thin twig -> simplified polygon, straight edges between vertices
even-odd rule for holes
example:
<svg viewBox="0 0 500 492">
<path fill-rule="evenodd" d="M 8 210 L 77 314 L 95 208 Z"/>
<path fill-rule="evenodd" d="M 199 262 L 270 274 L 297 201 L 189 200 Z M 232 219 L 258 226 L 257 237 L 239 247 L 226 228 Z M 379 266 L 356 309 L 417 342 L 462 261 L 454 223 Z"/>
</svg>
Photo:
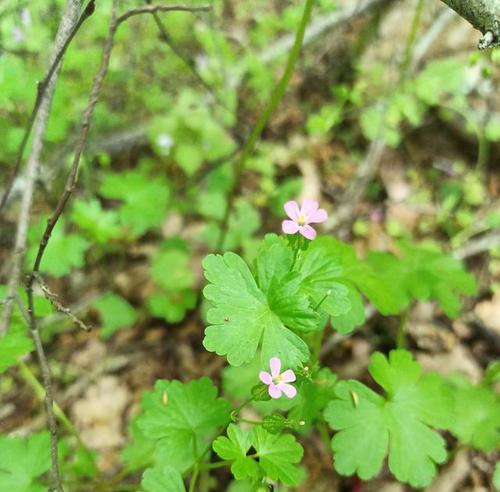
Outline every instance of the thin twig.
<svg viewBox="0 0 500 492">
<path fill-rule="evenodd" d="M 118 0 L 113 0 L 112 14 L 111 21 L 104 47 L 100 67 L 94 79 L 87 106 L 83 114 L 81 126 L 81 132 L 77 143 L 71 168 L 66 181 L 65 189 L 49 219 L 41 240 L 39 246 L 32 270 L 27 279 L 26 288 L 28 299 L 29 324 L 32 337 L 34 341 L 42 374 L 44 387 L 46 392 L 45 401 L 51 438 L 51 466 L 53 487 L 59 492 L 64 492 L 59 472 L 58 457 L 57 425 L 54 413 L 54 400 L 52 390 L 52 377 L 42 342 L 36 318 L 33 289 L 35 280 L 39 274 L 42 259 L 52 232 L 60 217 L 77 183 L 79 166 L 82 154 L 87 142 L 90 125 L 95 107 L 97 103 L 108 68 L 116 32 L 121 23 L 133 16 L 143 13 L 150 13 L 156 11 L 168 12 L 173 11 L 206 11 L 209 7 L 159 6 L 142 7 L 130 10 L 118 17 L 117 12 Z"/>
<path fill-rule="evenodd" d="M 99 70 L 94 80 L 87 107 L 84 112 L 81 127 L 81 132 L 77 142 L 74 156 L 71 168 L 66 181 L 65 189 L 49 219 L 41 240 L 34 264 L 33 269 L 33 273 L 28 281 L 28 284 L 32 283 L 34 279 L 33 275 L 39 272 L 41 262 L 50 236 L 64 209 L 66 204 L 75 188 L 77 180 L 79 166 L 82 154 L 87 142 L 88 134 L 93 112 L 98 100 L 104 78 L 107 72 L 109 60 L 114 43 L 114 37 L 117 30 L 121 23 L 133 16 L 146 13 L 161 12 L 183 11 L 188 12 L 202 12 L 207 11 L 211 8 L 207 6 L 198 7 L 176 6 L 152 5 L 135 8 L 128 11 L 113 20 L 110 26 L 107 40 L 103 52 L 103 56 Z"/>
<path fill-rule="evenodd" d="M 59 67 L 62 59 L 68 47 L 76 34 L 84 22 L 91 16 L 95 9 L 95 0 L 90 0 L 85 9 L 82 13 L 77 21 L 67 35 L 63 44 L 59 47 L 43 80 L 38 82 L 37 87 L 37 92 L 35 102 L 23 136 L 17 156 L 14 168 L 8 180 L 4 193 L 0 202 L 0 212 L 7 201 L 14 182 L 21 166 L 22 158 L 32 130 L 35 120 L 50 87 L 52 78 Z M 78 2 L 81 6 L 81 0 Z"/>
<path fill-rule="evenodd" d="M 157 26 L 159 34 L 159 39 L 168 46 L 177 57 L 184 63 L 198 83 L 216 100 L 218 100 L 212 88 L 203 78 L 198 71 L 193 60 L 184 56 L 182 52 L 177 47 L 168 33 L 158 13 L 155 10 L 152 15 Z M 152 4 L 151 0 L 144 0 L 148 5 Z"/>
<path fill-rule="evenodd" d="M 247 160 L 251 155 L 263 131 L 267 125 L 272 115 L 282 100 L 300 54 L 305 33 L 306 28 L 309 21 L 314 3 L 314 0 L 306 0 L 301 20 L 296 33 L 293 45 L 288 58 L 284 73 L 272 93 L 269 102 L 259 117 L 243 148 L 234 168 L 234 177 L 233 182 L 228 194 L 226 208 L 224 216 L 221 222 L 221 232 L 217 247 L 218 250 L 222 250 L 228 230 L 229 220 L 239 181 L 244 170 Z"/>
<path fill-rule="evenodd" d="M 51 438 L 52 483 L 58 492 L 64 492 L 59 472 L 58 457 L 58 442 L 57 425 L 54 410 L 54 399 L 52 389 L 52 378 L 50 370 L 37 323 L 34 302 L 33 288 L 36 277 L 39 272 L 40 264 L 51 233 L 69 197 L 76 182 L 79 161 L 87 138 L 90 121 L 108 64 L 116 29 L 116 18 L 117 0 L 114 0 L 113 4 L 111 25 L 103 53 L 103 59 L 98 73 L 95 78 L 88 105 L 84 113 L 81 134 L 70 173 L 64 193 L 58 203 L 55 211 L 51 216 L 39 247 L 33 270 L 29 275 L 26 286 L 28 301 L 29 324 L 32 337 L 34 341 L 42 373 L 43 383 L 45 390 L 45 401 Z"/>
<path fill-rule="evenodd" d="M 131 17 L 138 15 L 145 14 L 153 14 L 159 12 L 170 12 L 174 11 L 195 12 L 207 12 L 211 10 L 211 6 L 201 6 L 197 7 L 183 6 L 159 5 L 147 5 L 145 6 L 139 7 L 129 10 L 123 14 L 117 19 L 116 24 L 116 28 L 123 22 Z"/>
<path fill-rule="evenodd" d="M 24 150 L 33 126 L 34 126 L 34 133 L 31 152 L 27 162 L 26 177 L 19 216 L 17 224 L 15 241 L 12 256 L 12 265 L 8 282 L 4 308 L 0 320 L 0 337 L 7 333 L 13 306 L 14 296 L 18 286 L 25 254 L 29 221 L 35 183 L 40 165 L 39 161 L 43 146 L 43 142 L 56 82 L 62 58 L 69 44 L 76 33 L 75 27 L 81 25 L 89 15 L 89 6 L 85 9 L 87 12 L 86 17 L 78 16 L 83 0 L 69 0 L 66 12 L 63 16 L 56 38 L 54 48 L 54 54 L 47 75 L 38 87 L 37 99 L 34 107 L 19 151 L 18 158 L 14 171 L 13 177 L 8 184 L 0 205 L 0 209 L 6 201 L 19 168 Z"/>
<path fill-rule="evenodd" d="M 35 274 L 36 281 L 38 282 L 42 291 L 45 296 L 57 311 L 63 314 L 70 319 L 76 325 L 84 331 L 90 332 L 92 328 L 88 326 L 74 314 L 69 308 L 64 306 L 59 300 L 57 294 L 53 293 L 45 282 L 40 274 Z"/>
</svg>

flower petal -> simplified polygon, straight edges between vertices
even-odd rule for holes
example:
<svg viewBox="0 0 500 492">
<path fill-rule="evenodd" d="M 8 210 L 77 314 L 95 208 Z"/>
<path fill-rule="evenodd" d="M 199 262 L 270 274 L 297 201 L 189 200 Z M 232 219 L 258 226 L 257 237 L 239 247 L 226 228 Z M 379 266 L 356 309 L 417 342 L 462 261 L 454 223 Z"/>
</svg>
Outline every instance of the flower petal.
<svg viewBox="0 0 500 492">
<path fill-rule="evenodd" d="M 261 382 L 267 385 L 270 385 L 272 382 L 272 375 L 265 371 L 261 371 L 259 374 L 259 378 Z"/>
<path fill-rule="evenodd" d="M 268 388 L 268 392 L 271 397 L 276 399 L 281 397 L 282 393 L 282 392 L 279 385 L 275 385 L 274 383 L 271 383 Z"/>
<path fill-rule="evenodd" d="M 306 225 L 304 226 L 299 227 L 299 231 L 301 235 L 310 240 L 314 240 L 316 236 L 316 232 L 310 225 Z"/>
<path fill-rule="evenodd" d="M 290 369 L 288 369 L 281 374 L 281 378 L 283 382 L 287 383 L 296 381 L 296 377 L 294 371 Z"/>
<path fill-rule="evenodd" d="M 297 221 L 300 213 L 299 207 L 297 202 L 295 201 L 289 201 L 284 204 L 284 209 L 289 218 L 295 221 Z"/>
<path fill-rule="evenodd" d="M 291 220 L 284 220 L 282 223 L 282 229 L 284 233 L 289 234 L 293 234 L 299 231 L 299 225 L 295 222 Z"/>
<path fill-rule="evenodd" d="M 328 217 L 328 216 L 327 212 L 323 209 L 319 209 L 314 212 L 314 213 L 310 214 L 306 221 L 309 223 L 321 223 L 326 221 Z"/>
<path fill-rule="evenodd" d="M 281 363 L 280 359 L 276 357 L 272 357 L 270 361 L 271 374 L 273 378 L 279 377 L 281 368 Z"/>
<path fill-rule="evenodd" d="M 289 384 L 285 383 L 279 383 L 278 388 L 280 390 L 289 398 L 293 398 L 297 395 L 297 391 L 295 387 Z"/>
<path fill-rule="evenodd" d="M 306 223 L 309 222 L 309 216 L 313 215 L 318 209 L 319 205 L 317 201 L 309 199 L 304 199 L 302 203 L 302 206 L 300 210 L 300 214 L 304 216 Z"/>
</svg>

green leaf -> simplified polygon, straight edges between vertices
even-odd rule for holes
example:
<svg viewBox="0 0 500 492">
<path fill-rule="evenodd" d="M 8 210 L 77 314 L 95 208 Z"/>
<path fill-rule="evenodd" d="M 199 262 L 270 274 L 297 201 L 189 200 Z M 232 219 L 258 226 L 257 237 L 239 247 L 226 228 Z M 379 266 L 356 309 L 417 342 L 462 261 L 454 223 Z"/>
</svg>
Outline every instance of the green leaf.
<svg viewBox="0 0 500 492">
<path fill-rule="evenodd" d="M 315 421 L 322 418 L 322 413 L 327 404 L 335 395 L 335 387 L 337 379 L 334 373 L 328 368 L 321 368 L 313 378 L 299 378 L 298 383 L 298 388 L 297 405 L 292 408 L 288 416 L 291 419 L 304 422 L 304 430 L 309 429 Z"/>
<path fill-rule="evenodd" d="M 493 477 L 493 484 L 495 488 L 496 491 L 500 490 L 500 461 L 497 461 L 496 463 L 494 472 Z"/>
<path fill-rule="evenodd" d="M 403 297 L 403 303 L 407 304 L 413 299 L 422 300 L 435 299 L 450 318 L 455 318 L 459 313 L 461 306 L 458 294 L 465 294 L 472 295 L 476 293 L 477 287 L 473 276 L 464 269 L 461 262 L 450 256 L 432 249 L 401 244 L 401 257 L 397 258 L 384 253 L 371 253 L 367 261 L 379 275 L 384 275 L 391 284 L 399 287 L 399 295 Z"/>
<path fill-rule="evenodd" d="M 151 266 L 151 275 L 155 283 L 167 291 L 181 291 L 185 289 L 193 287 L 194 281 L 194 274 L 192 269 L 189 265 L 190 257 L 188 252 L 176 248 L 162 249 L 154 255 Z"/>
<path fill-rule="evenodd" d="M 296 466 L 300 461 L 303 454 L 303 449 L 301 445 L 295 441 L 295 437 L 289 434 L 275 435 L 270 433 L 259 427 L 254 427 L 253 432 L 253 446 L 256 450 L 259 458 L 259 463 L 268 478 L 275 480 L 279 480 L 286 485 L 294 486 L 298 485 L 301 479 L 301 470 Z"/>
<path fill-rule="evenodd" d="M 454 419 L 451 421 L 450 430 L 462 443 L 470 445 L 485 452 L 489 452 L 500 447 L 500 396 L 492 389 L 483 385 L 473 385 L 464 378 L 457 387 L 453 388 L 454 402 Z"/>
<path fill-rule="evenodd" d="M 255 426 L 251 432 L 246 432 L 231 424 L 228 428 L 227 437 L 218 437 L 213 444 L 214 451 L 223 459 L 232 461 L 231 470 L 237 480 L 244 480 L 245 478 L 256 479 L 264 477 L 280 481 L 287 485 L 294 486 L 299 484 L 302 475 L 300 469 L 296 466 L 301 460 L 303 453 L 302 447 L 291 434 L 284 434 L 276 435 L 268 432 L 260 426 Z M 253 456 L 246 456 L 252 445 L 256 452 Z"/>
<path fill-rule="evenodd" d="M 21 322 L 17 322 L 16 319 L 12 319 L 7 334 L 0 338 L 0 373 L 2 373 L 12 366 L 16 364 L 19 357 L 32 351 L 34 348 L 32 340 L 29 336 L 26 328 Z"/>
<path fill-rule="evenodd" d="M 46 485 L 43 485 L 36 479 L 48 471 L 50 467 L 50 439 L 48 431 L 42 433 L 34 434 L 27 438 L 0 436 L 0 490 L 20 492 L 43 492 L 47 490 Z"/>
<path fill-rule="evenodd" d="M 303 291 L 310 295 L 314 303 L 317 305 L 321 303 L 321 310 L 333 317 L 345 314 L 350 311 L 352 307 L 348 297 L 348 288 L 342 282 L 342 265 L 336 251 L 329 251 L 329 249 L 334 243 L 328 241 L 328 238 L 319 238 L 311 244 L 305 252 L 300 267 L 300 273 L 302 280 L 302 287 Z"/>
<path fill-rule="evenodd" d="M 193 271 L 190 265 L 190 256 L 187 247 L 183 244 L 173 244 L 165 246 L 157 252 L 153 258 L 150 270 L 153 279 L 159 288 L 159 292 L 153 293 L 147 300 L 147 305 L 152 315 L 162 318 L 171 323 L 180 322 L 185 317 L 187 310 L 195 308 L 197 296 L 193 289 L 195 281 Z"/>
<path fill-rule="evenodd" d="M 259 466 L 255 460 L 247 456 L 248 451 L 252 445 L 252 434 L 241 430 L 240 428 L 233 424 L 229 424 L 227 431 L 227 437 L 221 435 L 214 441 L 212 446 L 214 450 L 222 459 L 232 461 L 231 467 L 231 471 L 237 480 L 243 480 L 247 478 L 254 479 L 258 478 L 262 475 Z"/>
<path fill-rule="evenodd" d="M 205 450 L 209 443 L 211 438 L 219 428 L 229 422 L 230 414 L 230 407 L 227 401 L 217 397 L 217 389 L 211 381 L 206 377 L 184 384 L 176 380 L 170 381 L 160 380 L 156 382 L 154 391 L 144 393 L 142 401 L 143 410 L 137 419 L 138 425 L 145 437 L 157 442 L 155 457 L 156 462 L 165 462 L 182 473 L 195 463 Z"/>
<path fill-rule="evenodd" d="M 414 83 L 415 91 L 419 98 L 429 105 L 436 105 L 445 94 L 459 94 L 465 91 L 466 84 L 464 83 L 465 71 L 465 65 L 462 60 L 449 58 L 445 59 L 431 61 L 419 74 Z"/>
<path fill-rule="evenodd" d="M 297 273 L 291 273 L 294 259 L 292 249 L 285 243 L 284 239 L 273 235 L 267 235 L 256 259 L 256 268 L 259 287 L 266 295 L 271 310 L 279 316 L 284 325 L 297 331 L 306 333 L 319 328 L 319 317 L 310 304 L 308 296 L 304 294 L 301 282 L 301 276 Z"/>
<path fill-rule="evenodd" d="M 375 271 L 365 262 L 359 260 L 353 247 L 329 237 L 320 237 L 313 242 L 304 253 L 300 267 L 300 271 L 304 281 L 304 288 L 320 306 L 320 310 L 331 316 L 332 324 L 335 329 L 342 333 L 348 333 L 365 321 L 364 304 L 359 290 L 384 314 L 394 314 L 399 313 L 401 304 L 396 287 L 388 282 L 383 275 Z"/>
<path fill-rule="evenodd" d="M 43 257 L 41 265 L 41 272 L 47 273 L 54 276 L 63 276 L 69 274 L 73 268 L 82 268 L 84 265 L 84 255 L 89 245 L 88 241 L 79 234 L 64 234 L 64 221 L 59 220 L 52 233 Z M 30 245 L 27 256 L 28 268 L 32 268 L 37 254 L 40 241 L 46 225 L 46 220 L 43 217 L 39 222 L 31 228 L 28 235 Z"/>
<path fill-rule="evenodd" d="M 134 471 L 136 470 L 145 468 L 153 462 L 156 440 L 150 439 L 147 438 L 139 427 L 136 417 L 129 425 L 130 439 L 127 444 L 122 450 L 121 455 L 124 463 L 128 470 Z"/>
<path fill-rule="evenodd" d="M 185 492 L 185 487 L 180 473 L 174 468 L 167 466 L 157 467 L 146 469 L 142 478 L 141 484 L 145 492 Z"/>
<path fill-rule="evenodd" d="M 122 228 L 119 224 L 119 219 L 118 215 L 115 211 L 103 209 L 98 199 L 92 199 L 87 201 L 82 200 L 78 200 L 73 203 L 73 209 L 71 215 L 71 220 L 93 240 L 103 245 L 114 239 L 120 238 L 123 234 Z"/>
<path fill-rule="evenodd" d="M 137 319 L 135 309 L 122 297 L 114 293 L 110 293 L 97 300 L 94 304 L 100 315 L 102 323 L 101 336 L 106 339 L 113 335 L 118 330 L 131 327 Z"/>
<path fill-rule="evenodd" d="M 187 311 L 195 307 L 197 298 L 196 293 L 191 289 L 185 289 L 184 291 L 176 292 L 168 292 L 156 293 L 150 296 L 147 300 L 147 307 L 152 315 L 163 319 L 170 323 L 178 323 L 184 319 Z"/>
<path fill-rule="evenodd" d="M 295 367 L 309 358 L 309 351 L 304 341 L 285 326 L 277 314 L 273 312 L 265 295 L 258 287 L 253 276 L 245 262 L 235 253 L 227 253 L 223 255 L 209 255 L 204 261 L 205 276 L 209 282 L 204 291 L 204 296 L 215 306 L 208 311 L 207 320 L 210 325 L 205 331 L 204 345 L 206 349 L 219 355 L 227 355 L 228 362 L 232 365 L 238 366 L 252 361 L 260 345 L 262 346 L 262 364 L 266 365 L 272 356 L 280 357 L 285 367 Z"/>
<path fill-rule="evenodd" d="M 122 200 L 124 204 L 119 208 L 118 213 L 123 224 L 129 227 L 134 235 L 140 236 L 150 229 L 160 226 L 165 219 L 170 192 L 166 182 L 161 178 L 147 176 L 145 172 L 136 170 L 117 173 L 106 173 L 100 187 L 100 192 L 104 197 Z"/>
<path fill-rule="evenodd" d="M 389 458 L 389 468 L 399 481 L 406 482 L 415 487 L 427 486 L 436 474 L 436 463 L 442 463 L 446 458 L 445 440 L 430 427 L 447 428 L 452 420 L 452 401 L 450 393 L 443 381 L 435 374 L 422 375 L 420 366 L 412 358 L 410 353 L 402 350 L 395 350 L 390 353 L 388 361 L 380 352 L 372 356 L 369 371 L 373 378 L 386 392 L 386 398 L 382 397 L 357 381 L 339 382 L 336 387 L 337 399 L 330 402 L 325 411 L 325 418 L 333 429 L 338 431 L 332 439 L 332 446 L 336 470 L 343 475 L 358 474 L 364 481 L 372 478 L 379 472 L 387 453 Z"/>
</svg>

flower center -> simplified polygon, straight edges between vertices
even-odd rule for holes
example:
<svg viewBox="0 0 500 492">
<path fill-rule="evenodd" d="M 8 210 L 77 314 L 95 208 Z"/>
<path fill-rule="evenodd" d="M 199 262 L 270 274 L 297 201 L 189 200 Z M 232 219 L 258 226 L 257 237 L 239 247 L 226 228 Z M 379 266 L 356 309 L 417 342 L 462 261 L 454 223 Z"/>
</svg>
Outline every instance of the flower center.
<svg viewBox="0 0 500 492">
<path fill-rule="evenodd" d="M 302 214 L 300 214 L 297 221 L 300 226 L 301 226 L 305 225 L 306 219 L 304 215 Z"/>
<path fill-rule="evenodd" d="M 273 379 L 273 383 L 276 384 L 283 382 L 283 377 L 280 375 L 279 375 L 274 378 Z"/>
</svg>

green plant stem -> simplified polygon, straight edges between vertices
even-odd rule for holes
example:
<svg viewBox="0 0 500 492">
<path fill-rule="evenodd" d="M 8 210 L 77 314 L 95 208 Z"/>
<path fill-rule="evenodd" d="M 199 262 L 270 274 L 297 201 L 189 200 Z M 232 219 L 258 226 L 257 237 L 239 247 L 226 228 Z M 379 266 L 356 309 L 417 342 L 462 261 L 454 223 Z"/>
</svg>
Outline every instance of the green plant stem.
<svg viewBox="0 0 500 492">
<path fill-rule="evenodd" d="M 486 135 L 485 130 L 485 126 L 483 123 L 477 133 L 478 135 L 478 154 L 476 168 L 478 171 L 483 172 L 487 169 L 487 167 L 490 157 L 490 143 Z"/>
<path fill-rule="evenodd" d="M 411 305 L 402 313 L 398 327 L 396 341 L 396 345 L 398 349 L 406 349 L 406 327 L 411 309 Z"/>
<path fill-rule="evenodd" d="M 192 475 L 190 483 L 188 492 L 194 492 L 195 490 L 197 480 L 199 475 L 200 470 L 200 466 L 197 462 L 194 467 L 193 475 Z"/>
<path fill-rule="evenodd" d="M 312 361 L 313 365 L 318 362 L 319 362 L 319 357 L 323 338 L 324 332 L 326 328 L 325 328 L 313 334 L 312 339 L 311 346 L 312 344 Z"/>
<path fill-rule="evenodd" d="M 251 155 L 257 143 L 271 116 L 282 100 L 300 54 L 306 27 L 310 18 L 312 9 L 316 0 L 306 0 L 301 20 L 296 33 L 294 43 L 288 58 L 284 73 L 271 95 L 269 102 L 260 116 L 256 124 L 245 143 L 235 166 L 233 183 L 229 191 L 226 209 L 221 225 L 221 233 L 217 247 L 220 252 L 223 248 L 228 229 L 229 221 L 237 187 L 241 176 L 245 168 L 246 162 Z"/>
<path fill-rule="evenodd" d="M 410 31 L 406 41 L 405 49 L 402 63 L 401 64 L 400 74 L 401 80 L 405 80 L 408 75 L 410 69 L 415 41 L 423 10 L 424 2 L 423 0 L 419 0 L 415 8 Z"/>
<path fill-rule="evenodd" d="M 326 448 L 326 449 L 330 449 L 330 437 L 328 433 L 328 429 L 324 421 L 319 421 L 317 424 L 317 428 L 319 432 L 321 438 Z"/>
<path fill-rule="evenodd" d="M 38 380 L 30 368 L 22 361 L 18 360 L 17 364 L 21 375 L 25 381 L 33 390 L 39 400 L 43 402 L 45 398 L 45 390 L 42 384 Z M 78 443 L 86 452 L 91 453 L 82 440 L 77 430 L 63 411 L 58 404 L 54 401 L 54 414 L 68 432 L 76 438 Z"/>
<path fill-rule="evenodd" d="M 263 423 L 262 421 L 254 420 L 247 419 L 239 417 L 235 417 L 235 422 L 240 422 L 247 423 L 253 425 L 260 425 Z"/>
</svg>

